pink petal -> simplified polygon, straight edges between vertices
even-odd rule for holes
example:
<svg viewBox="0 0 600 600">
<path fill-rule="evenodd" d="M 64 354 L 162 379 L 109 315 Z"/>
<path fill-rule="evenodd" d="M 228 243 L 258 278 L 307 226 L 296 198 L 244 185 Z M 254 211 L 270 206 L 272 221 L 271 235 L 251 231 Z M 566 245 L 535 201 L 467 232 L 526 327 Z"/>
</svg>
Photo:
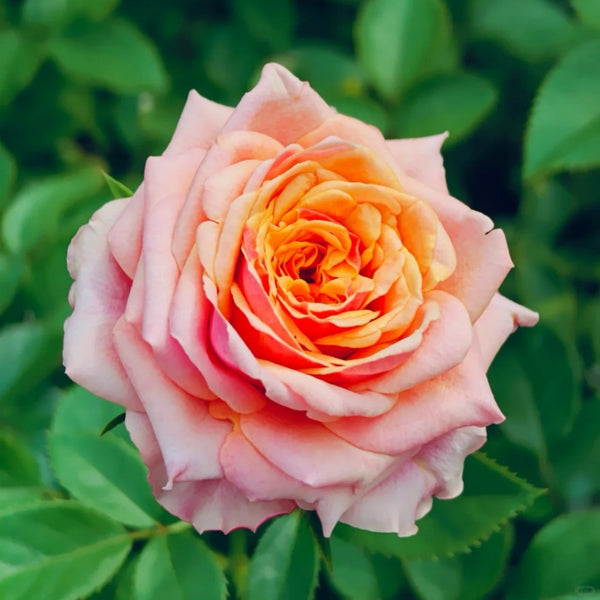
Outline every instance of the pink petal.
<svg viewBox="0 0 600 600">
<path fill-rule="evenodd" d="M 167 155 L 174 154 L 194 148 L 202 148 L 207 149 L 214 141 L 219 132 L 233 111 L 232 108 L 210 101 L 199 94 L 195 90 L 191 90 L 189 94 L 171 141 L 163 154 Z"/>
<path fill-rule="evenodd" d="M 245 94 L 224 127 L 224 131 L 247 130 L 263 133 L 287 145 L 318 126 L 326 119 L 335 113 L 307 83 L 300 81 L 285 68 L 277 64 L 271 63 L 264 66 L 260 80 L 254 89 Z"/>
<path fill-rule="evenodd" d="M 332 485 L 364 485 L 374 481 L 393 464 L 397 457 L 362 450 L 334 435 L 321 423 L 311 420 L 301 413 L 287 409 L 273 407 L 259 412 L 240 416 L 240 428 L 248 439 L 269 462 L 291 477 L 313 487 L 320 487 Z"/>
<path fill-rule="evenodd" d="M 431 302 L 435 302 L 439 308 L 439 318 L 433 321 L 422 333 L 421 342 L 402 364 L 383 374 L 352 386 L 354 391 L 371 390 L 383 393 L 394 393 L 406 390 L 440 375 L 459 364 L 465 357 L 471 345 L 472 337 L 472 327 L 466 310 L 460 301 L 446 293 L 435 290 L 425 296 L 425 306 Z"/>
<path fill-rule="evenodd" d="M 196 175 L 178 219 L 173 239 L 172 250 L 178 265 L 182 268 L 195 242 L 196 227 L 206 218 L 202 205 L 203 200 L 204 188 L 208 178 L 231 165 L 248 160 L 255 160 L 262 161 L 273 157 L 282 149 L 282 145 L 274 139 L 260 133 L 247 131 L 235 131 L 220 135 L 208 151 Z M 237 178 L 232 183 L 233 187 L 239 186 Z"/>
<path fill-rule="evenodd" d="M 438 437 L 458 428 L 472 425 L 483 426 L 501 422 L 504 418 L 495 402 L 487 380 L 478 347 L 474 344 L 462 363 L 440 376 L 397 394 L 395 406 L 385 414 L 374 418 L 354 417 L 323 423 L 327 428 L 350 443 L 367 450 L 392 454 L 398 454 L 423 445 Z"/>
<path fill-rule="evenodd" d="M 414 535 L 418 529 L 414 521 L 428 512 L 431 506 L 431 495 L 437 484 L 436 479 L 432 473 L 420 467 L 414 462 L 410 460 L 405 462 L 390 475 L 358 500 L 343 514 L 340 520 L 352 526 L 378 532 L 395 532 L 400 536 L 407 536 Z"/>
<path fill-rule="evenodd" d="M 275 516 L 288 513 L 296 508 L 296 504 L 291 500 L 271 501 L 261 501 L 251 502 L 233 485 L 225 479 L 215 479 L 197 482 L 185 482 L 175 483 L 172 490 L 163 491 L 157 499 L 167 510 L 182 519 L 193 524 L 199 533 L 209 530 L 217 530 L 227 533 L 238 528 L 247 528 L 254 531 L 265 521 Z"/>
<path fill-rule="evenodd" d="M 131 281 L 120 268 L 110 253 L 107 242 L 108 231 L 128 203 L 127 199 L 111 201 L 94 214 L 89 223 L 81 228 L 70 244 L 67 261 L 70 274 L 75 281 L 70 294 L 70 299 L 74 309 L 72 315 L 66 320 L 63 356 L 67 376 L 97 395 L 131 409 L 140 409 L 140 403 L 114 348 L 112 340 L 112 328 L 123 313 L 130 288 Z"/>
<path fill-rule="evenodd" d="M 447 132 L 442 134 L 425 137 L 409 139 L 396 139 L 387 141 L 387 145 L 397 164 L 407 175 L 442 193 L 448 193 L 442 156 L 440 151 L 443 143 L 448 136 Z"/>
<path fill-rule="evenodd" d="M 207 298 L 202 285 L 203 274 L 197 253 L 192 251 L 178 281 L 170 313 L 171 334 L 179 342 L 189 358 L 204 377 L 210 390 L 218 397 L 224 400 L 237 412 L 248 412 L 261 409 L 267 401 L 263 392 L 245 378 L 227 368 L 215 354 L 208 338 L 208 329 L 213 308 Z"/>
<path fill-rule="evenodd" d="M 530 327 L 535 325 L 539 318 L 538 314 L 512 301 L 496 292 L 490 303 L 474 325 L 474 332 L 478 339 L 482 354 L 482 359 L 487 370 L 496 354 L 508 336 L 520 326 Z"/>
<path fill-rule="evenodd" d="M 168 481 L 163 482 L 168 487 L 172 486 L 174 481 L 184 481 L 206 479 L 220 477 L 222 472 L 218 459 L 219 448 L 231 429 L 231 423 L 214 419 L 209 415 L 206 403 L 187 394 L 164 375 L 156 361 L 149 346 L 140 338 L 136 329 L 122 317 L 114 328 L 115 345 L 122 362 L 147 414 L 155 434 L 165 462 Z"/>
</svg>

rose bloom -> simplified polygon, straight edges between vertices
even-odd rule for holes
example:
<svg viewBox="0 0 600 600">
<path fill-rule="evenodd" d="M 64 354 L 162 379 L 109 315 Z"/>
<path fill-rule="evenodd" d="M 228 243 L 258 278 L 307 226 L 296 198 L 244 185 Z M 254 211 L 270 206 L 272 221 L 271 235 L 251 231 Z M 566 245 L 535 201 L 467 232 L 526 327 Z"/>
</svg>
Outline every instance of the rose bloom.
<svg viewBox="0 0 600 600">
<path fill-rule="evenodd" d="M 414 522 L 430 510 L 433 496 L 450 499 L 461 492 L 464 457 L 485 443 L 485 426 L 504 420 L 487 383 L 486 370 L 498 349 L 517 325 L 535 325 L 537 315 L 496 293 L 512 265 L 503 233 L 486 217 L 448 195 L 440 151 L 445 136 L 386 141 L 375 127 L 335 112 L 308 86 L 276 63 L 265 66 L 260 81 L 234 109 L 214 103 L 191 91 L 172 139 L 163 155 L 147 159 L 144 181 L 132 197 L 109 202 L 77 233 L 68 251 L 68 269 L 74 281 L 70 296 L 73 313 L 65 324 L 64 359 L 68 376 L 94 393 L 127 408 L 126 425 L 148 468 L 154 493 L 163 507 L 202 530 L 254 529 L 270 517 L 300 508 L 316 511 L 328 536 L 338 521 L 369 530 L 410 535 L 418 530 Z"/>
</svg>

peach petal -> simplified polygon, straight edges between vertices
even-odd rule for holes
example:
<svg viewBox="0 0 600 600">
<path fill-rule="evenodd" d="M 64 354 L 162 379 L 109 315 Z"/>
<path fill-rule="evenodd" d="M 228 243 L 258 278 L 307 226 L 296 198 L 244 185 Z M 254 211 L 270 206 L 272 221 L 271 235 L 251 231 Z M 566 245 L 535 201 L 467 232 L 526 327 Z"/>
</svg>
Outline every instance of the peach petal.
<svg viewBox="0 0 600 600">
<path fill-rule="evenodd" d="M 245 94 L 224 127 L 224 132 L 239 130 L 249 130 L 263 133 L 279 141 L 285 145 L 293 142 L 306 133 L 317 127 L 326 119 L 335 113 L 308 84 L 299 80 L 286 69 L 271 62 L 263 68 L 260 80 L 254 89 Z"/>
<path fill-rule="evenodd" d="M 172 138 L 164 154 L 169 155 L 185 151 L 194 148 L 202 148 L 207 149 L 213 142 L 227 120 L 233 112 L 232 108 L 210 101 L 199 94 L 194 90 L 190 90 L 186 102 Z"/>
<path fill-rule="evenodd" d="M 474 332 L 479 342 L 485 367 L 487 369 L 498 351 L 507 338 L 512 333 L 520 326 L 532 327 L 539 321 L 539 315 L 535 312 L 508 299 L 497 292 L 489 304 L 474 325 Z"/>
<path fill-rule="evenodd" d="M 411 388 L 444 373 L 459 364 L 465 357 L 471 346 L 472 332 L 468 313 L 460 301 L 445 292 L 434 290 L 425 295 L 425 306 L 430 307 L 432 303 L 439 307 L 439 318 L 428 320 L 426 324 L 427 328 L 421 328 L 414 332 L 419 335 L 411 340 L 413 342 L 407 351 L 413 350 L 400 365 L 376 377 L 355 385 L 351 388 L 358 392 L 369 389 L 382 393 L 397 393 Z M 400 341 L 396 347 L 400 350 L 404 341 Z M 394 347 L 390 347 L 388 354 Z M 378 355 L 373 355 L 373 359 Z"/>
<path fill-rule="evenodd" d="M 375 480 L 392 465 L 396 457 L 365 451 L 347 443 L 326 429 L 322 424 L 308 418 L 303 414 L 284 409 L 269 408 L 257 413 L 241 416 L 240 421 L 241 430 L 251 443 L 269 462 L 291 477 L 313 487 L 319 487 L 333 485 L 365 485 Z"/>
<path fill-rule="evenodd" d="M 192 252 L 189 257 L 180 276 L 172 303 L 169 322 L 172 336 L 177 340 L 192 362 L 204 377 L 210 390 L 218 397 L 224 400 L 237 412 L 243 413 L 261 409 L 267 401 L 264 393 L 238 373 L 227 368 L 214 353 L 208 336 L 211 313 L 215 310 L 207 298 L 202 283 L 203 275 L 197 252 Z"/>
<path fill-rule="evenodd" d="M 164 458 L 168 480 L 164 484 L 168 489 L 176 481 L 183 481 L 209 479 L 222 476 L 222 471 L 218 458 L 218 451 L 226 436 L 231 429 L 230 423 L 213 419 L 209 414 L 206 403 L 188 394 L 165 376 L 156 361 L 149 345 L 141 339 L 136 329 L 122 317 L 117 323 L 113 331 L 115 346 L 128 376 L 134 387 L 148 416 Z"/>
<path fill-rule="evenodd" d="M 114 348 L 112 340 L 112 329 L 124 310 L 132 282 L 121 269 L 109 251 L 106 235 L 129 201 L 126 198 L 108 203 L 95 213 L 88 224 L 81 228 L 69 246 L 67 262 L 70 275 L 75 281 L 70 292 L 70 300 L 74 310 L 71 316 L 66 320 L 63 353 L 63 360 L 69 377 L 95 394 L 132 409 L 140 409 L 141 405 Z"/>
<path fill-rule="evenodd" d="M 448 193 L 442 155 L 440 150 L 449 133 L 445 133 L 420 138 L 387 140 L 387 145 L 394 159 L 397 166 L 409 176 L 442 193 Z"/>
<path fill-rule="evenodd" d="M 432 439 L 460 427 L 471 426 L 484 426 L 502 421 L 504 417 L 496 405 L 485 374 L 478 348 L 474 345 L 460 364 L 443 374 L 397 394 L 395 406 L 385 414 L 374 418 L 355 417 L 324 423 L 326 427 L 350 443 L 367 450 L 397 454 L 427 443 Z"/>
<path fill-rule="evenodd" d="M 405 191 L 429 203 L 437 214 L 452 242 L 457 257 L 457 267 L 453 274 L 446 280 L 440 283 L 437 288 L 448 292 L 459 298 L 466 306 L 471 318 L 471 322 L 475 322 L 488 304 L 513 264 L 510 258 L 504 234 L 501 230 L 493 229 L 493 222 L 486 216 L 469 208 L 464 204 L 448 195 L 440 193 L 409 177 L 399 174 L 401 184 Z"/>
<path fill-rule="evenodd" d="M 282 148 L 281 144 L 274 139 L 258 132 L 242 131 L 235 131 L 220 135 L 208 151 L 197 172 L 184 205 L 178 218 L 173 239 L 172 250 L 178 266 L 182 268 L 195 241 L 195 230 L 205 217 L 202 207 L 202 200 L 206 181 L 209 176 L 233 164 L 247 160 L 255 159 L 261 161 L 274 157 Z"/>
</svg>

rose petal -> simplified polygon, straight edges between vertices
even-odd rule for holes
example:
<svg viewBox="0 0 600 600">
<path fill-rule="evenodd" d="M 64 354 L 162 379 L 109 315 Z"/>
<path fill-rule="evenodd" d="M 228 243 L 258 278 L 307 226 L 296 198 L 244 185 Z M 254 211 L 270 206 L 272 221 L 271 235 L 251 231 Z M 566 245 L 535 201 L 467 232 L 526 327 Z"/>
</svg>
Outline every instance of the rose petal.
<svg viewBox="0 0 600 600">
<path fill-rule="evenodd" d="M 535 312 L 512 301 L 496 292 L 489 304 L 474 325 L 474 332 L 478 339 L 482 354 L 482 359 L 487 370 L 496 354 L 508 336 L 520 326 L 532 327 L 539 321 L 539 315 Z"/>
<path fill-rule="evenodd" d="M 185 105 L 172 138 L 163 155 L 167 156 L 194 148 L 208 148 L 214 141 L 219 132 L 232 113 L 233 109 L 206 99 L 195 91 L 191 90 L 188 95 Z"/>
<path fill-rule="evenodd" d="M 388 140 L 387 145 L 397 164 L 407 175 L 442 193 L 448 193 L 442 155 L 440 151 L 445 140 L 448 136 L 447 132 L 441 134 L 418 138 Z"/>
<path fill-rule="evenodd" d="M 218 460 L 219 449 L 231 427 L 229 423 L 211 418 L 205 403 L 189 395 L 167 378 L 162 372 L 153 355 L 151 348 L 140 338 L 136 329 L 122 317 L 117 323 L 114 329 L 115 346 L 129 378 L 133 385 L 150 420 L 164 458 L 168 479 L 165 483 L 166 487 L 171 487 L 174 481 L 198 480 L 218 477 L 222 475 L 222 470 Z"/>
<path fill-rule="evenodd" d="M 308 84 L 299 80 L 286 69 L 271 62 L 263 68 L 260 80 L 254 89 L 246 93 L 225 125 L 224 132 L 239 130 L 250 130 L 266 134 L 286 145 L 293 142 L 306 133 L 317 127 L 326 119 L 335 113 Z"/>
<path fill-rule="evenodd" d="M 108 231 L 128 203 L 128 198 L 110 202 L 95 213 L 88 224 L 82 227 L 70 244 L 67 261 L 69 272 L 75 281 L 70 296 L 74 313 L 66 320 L 63 353 L 63 360 L 68 376 L 97 395 L 131 409 L 140 409 L 140 403 L 114 348 L 111 335 L 113 327 L 123 312 L 131 285 L 131 281 L 120 268 L 109 251 L 107 240 Z"/>
</svg>

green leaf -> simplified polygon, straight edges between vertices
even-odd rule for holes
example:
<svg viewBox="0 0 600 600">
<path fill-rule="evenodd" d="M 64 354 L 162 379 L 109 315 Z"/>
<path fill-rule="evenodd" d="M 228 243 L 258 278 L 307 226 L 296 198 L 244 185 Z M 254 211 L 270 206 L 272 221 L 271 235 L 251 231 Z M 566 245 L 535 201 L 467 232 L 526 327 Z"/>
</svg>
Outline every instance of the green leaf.
<svg viewBox="0 0 600 600">
<path fill-rule="evenodd" d="M 383 107 L 375 101 L 366 97 L 340 96 L 331 98 L 330 103 L 338 112 L 358 119 L 375 126 L 383 132 L 387 131 L 389 123 L 389 115 Z"/>
<path fill-rule="evenodd" d="M 575 25 L 557 4 L 546 0 L 504 0 L 497 2 L 486 0 L 475 0 L 472 4 L 471 25 L 474 32 L 480 36 L 490 38 L 504 45 L 511 53 L 527 61 L 534 62 L 557 56 L 561 53 L 576 39 L 577 33 Z M 519 26 L 515 26 L 515 19 L 518 14 Z"/>
<path fill-rule="evenodd" d="M 233 0 L 233 11 L 240 24 L 258 41 L 271 50 L 276 50 L 292 46 L 292 37 L 296 19 L 294 3 L 289 0 Z"/>
<path fill-rule="evenodd" d="M 47 369 L 56 366 L 60 351 L 57 345 L 56 331 L 40 322 L 25 322 L 7 326 L 0 330 L 0 392 L 0 396 L 4 401 L 11 395 L 20 391 L 24 387 L 30 387 L 45 376 Z"/>
<path fill-rule="evenodd" d="M 436 501 L 430 513 L 418 522 L 419 531 L 414 537 L 400 538 L 396 534 L 378 533 L 354 529 L 346 525 L 338 525 L 335 530 L 337 535 L 371 551 L 401 558 L 429 558 L 450 556 L 458 552 L 463 552 L 489 538 L 492 533 L 532 502 L 542 491 L 516 476 L 481 453 L 476 453 L 465 460 L 464 481 L 464 493 L 456 499 Z"/>
<path fill-rule="evenodd" d="M 512 530 L 506 526 L 502 531 L 496 532 L 478 547 L 474 548 L 468 553 L 462 553 L 452 557 L 434 560 L 428 559 L 407 559 L 403 562 L 406 573 L 413 587 L 420 597 L 426 600 L 479 600 L 486 597 L 502 576 L 512 543 Z"/>
<path fill-rule="evenodd" d="M 0 487 L 27 486 L 35 486 L 41 483 L 37 461 L 31 451 L 16 437 L 6 431 L 0 430 Z"/>
<path fill-rule="evenodd" d="M 333 535 L 331 539 L 331 548 L 333 568 L 330 577 L 332 584 L 342 597 L 351 600 L 379 600 L 380 595 L 377 577 L 372 563 L 363 549 Z"/>
<path fill-rule="evenodd" d="M 16 174 L 16 164 L 14 159 L 1 143 L 0 145 L 0 209 L 6 204 L 13 185 Z"/>
<path fill-rule="evenodd" d="M 124 412 L 119 414 L 109 421 L 102 429 L 99 434 L 99 437 L 101 437 L 119 425 L 125 422 L 126 413 Z"/>
<path fill-rule="evenodd" d="M 525 143 L 524 176 L 529 177 L 546 171 L 567 170 L 587 168 L 600 164 L 600 104 L 597 100 L 600 95 L 600 79 L 597 75 L 598 64 L 600 64 L 600 40 L 596 39 L 569 52 L 557 66 L 553 68 L 539 89 L 529 120 Z"/>
<path fill-rule="evenodd" d="M 131 547 L 131 539 L 122 526 L 74 502 L 45 502 L 6 509 L 0 513 L 0 596 L 4 600 L 29 600 L 36 598 L 47 600 L 74 600 L 88 595 L 107 581 L 119 567 Z"/>
<path fill-rule="evenodd" d="M 133 192 L 126 186 L 122 183 L 111 176 L 102 170 L 102 174 L 109 188 L 114 199 L 118 199 L 132 196 Z"/>
<path fill-rule="evenodd" d="M 42 26 L 50 28 L 59 28 L 64 26 L 79 17 L 87 18 L 95 20 L 101 20 L 111 13 L 118 4 L 120 0 L 96 0 L 92 2 L 85 0 L 62 0 L 58 2 L 54 0 L 26 0 L 22 9 L 22 19 L 25 24 Z"/>
<path fill-rule="evenodd" d="M 118 93 L 161 92 L 167 88 L 167 73 L 153 43 L 128 21 L 114 19 L 96 23 L 77 23 L 51 42 L 49 48 L 50 53 L 59 66 L 68 75 L 96 85 L 103 86 Z"/>
<path fill-rule="evenodd" d="M 47 489 L 39 486 L 17 486 L 15 487 L 0 488 L 0 513 L 14 506 L 22 506 L 26 504 L 36 503 L 44 499 L 47 495 Z"/>
<path fill-rule="evenodd" d="M 248 600 L 306 600 L 312 598 L 316 587 L 319 568 L 318 554 L 315 539 L 305 519 L 297 511 L 273 520 L 261 538 L 250 562 L 247 583 Z"/>
<path fill-rule="evenodd" d="M 522 558 L 516 573 L 511 578 L 507 600 L 538 600 L 557 597 L 563 594 L 572 594 L 579 589 L 600 587 L 600 517 L 600 508 L 561 516 L 548 523 L 535 535 Z"/>
<path fill-rule="evenodd" d="M 155 600 L 161 598 L 172 600 L 189 600 L 195 598 L 202 598 L 202 600 L 224 600 L 227 595 L 227 586 L 225 576 L 214 555 L 205 543 L 197 535 L 187 531 L 180 534 L 156 537 L 148 542 L 140 556 L 134 573 L 135 593 L 134 600 Z"/>
<path fill-rule="evenodd" d="M 600 29 L 600 3 L 596 0 L 571 0 L 571 3 L 576 12 L 579 19 L 583 24 L 595 29 Z"/>
<path fill-rule="evenodd" d="M 418 80 L 430 74 L 440 48 L 448 41 L 450 28 L 448 15 L 444 4 L 438 0 L 372 0 L 365 4 L 356 21 L 356 38 L 359 61 L 379 93 L 388 99 L 393 100 Z"/>
<path fill-rule="evenodd" d="M 4 254 L 0 254 L 0 314 L 10 305 L 18 288 L 22 276 L 24 271 L 24 265 L 22 259 L 17 256 L 9 256 Z"/>
<path fill-rule="evenodd" d="M 103 180 L 99 170 L 91 167 L 70 173 L 53 176 L 30 184 L 18 193 L 6 211 L 2 226 L 3 237 L 9 249 L 16 253 L 25 252 L 46 241 L 56 239 L 61 231 L 61 220 L 66 211 L 99 191 L 102 187 Z"/>
<path fill-rule="evenodd" d="M 117 411 L 121 412 L 122 408 L 95 397 L 81 388 L 75 387 L 60 400 L 56 410 L 56 416 L 49 436 L 49 450 L 52 466 L 57 479 L 76 499 L 120 522 L 135 527 L 152 527 L 163 512 L 154 499 L 147 478 L 147 470 L 136 449 L 122 439 L 111 435 L 99 438 L 100 427 L 95 424 L 99 416 Z"/>
<path fill-rule="evenodd" d="M 489 377 L 497 402 L 507 418 L 500 428 L 512 442 L 532 450 L 543 458 L 547 458 L 548 448 L 566 435 L 570 429 L 579 404 L 578 390 L 566 348 L 559 338 L 542 325 L 538 325 L 534 330 L 515 335 L 499 353 L 490 368 Z"/>
<path fill-rule="evenodd" d="M 494 106 L 497 100 L 497 91 L 485 78 L 465 72 L 458 72 L 438 76 L 427 81 L 411 91 L 402 102 L 396 123 L 397 133 L 404 137 L 417 137 L 437 134 L 446 131 L 450 133 L 447 144 L 454 144 L 472 132 Z"/>
<path fill-rule="evenodd" d="M 31 40 L 26 39 L 19 32 L 12 30 L 0 31 L 0 106 L 7 104 L 23 89 L 31 82 L 43 58 L 41 48 Z"/>
</svg>

